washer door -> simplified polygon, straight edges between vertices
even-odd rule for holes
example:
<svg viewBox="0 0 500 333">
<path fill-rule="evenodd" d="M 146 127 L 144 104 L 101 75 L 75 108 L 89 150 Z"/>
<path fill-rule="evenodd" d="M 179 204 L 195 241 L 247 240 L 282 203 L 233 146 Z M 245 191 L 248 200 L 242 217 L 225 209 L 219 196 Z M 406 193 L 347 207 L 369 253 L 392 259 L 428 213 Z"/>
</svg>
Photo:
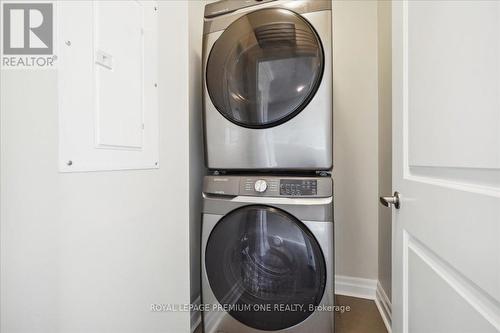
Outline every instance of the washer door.
<svg viewBox="0 0 500 333">
<path fill-rule="evenodd" d="M 285 329 L 300 323 L 312 313 L 323 297 L 326 279 L 326 269 L 323 254 L 315 238 L 301 222 L 291 215 L 279 209 L 261 205 L 252 205 L 236 209 L 221 219 L 210 234 L 206 248 L 205 263 L 209 283 L 214 294 L 218 301 L 233 318 L 250 327 L 262 330 L 278 330 Z"/>
<path fill-rule="evenodd" d="M 312 26 L 300 15 L 286 9 L 270 8 L 255 11 L 241 17 L 231 24 L 222 34 L 214 44 L 207 62 L 206 73 L 207 88 L 212 102 L 222 115 L 234 123 L 248 128 L 266 128 L 278 125 L 290 119 L 303 110 L 317 91 L 323 73 L 324 57 L 320 40 Z"/>
</svg>

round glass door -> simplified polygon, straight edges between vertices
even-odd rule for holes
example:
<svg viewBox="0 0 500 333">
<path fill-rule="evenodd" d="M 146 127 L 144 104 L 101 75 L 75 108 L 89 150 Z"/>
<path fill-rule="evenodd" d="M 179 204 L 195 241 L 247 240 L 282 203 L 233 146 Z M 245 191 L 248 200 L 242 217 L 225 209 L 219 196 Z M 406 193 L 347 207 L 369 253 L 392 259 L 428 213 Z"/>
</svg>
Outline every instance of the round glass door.
<svg viewBox="0 0 500 333">
<path fill-rule="evenodd" d="M 323 73 L 324 57 L 320 40 L 313 28 L 304 18 L 289 10 L 272 8 L 254 11 L 238 19 L 229 26 L 216 41 L 213 46 L 207 62 L 206 73 L 207 88 L 213 104 L 225 118 L 241 126 L 253 128 L 266 128 L 278 125 L 290 119 L 303 110 L 317 91 Z"/>
<path fill-rule="evenodd" d="M 263 330 L 281 330 L 295 325 L 306 319 L 320 302 L 324 292 L 326 280 L 326 269 L 323 254 L 315 238 L 301 222 L 291 215 L 279 209 L 260 205 L 252 205 L 236 209 L 221 219 L 210 234 L 206 248 L 205 262 L 208 279 L 212 290 L 218 301 L 230 315 L 240 322 L 252 328 Z"/>
</svg>

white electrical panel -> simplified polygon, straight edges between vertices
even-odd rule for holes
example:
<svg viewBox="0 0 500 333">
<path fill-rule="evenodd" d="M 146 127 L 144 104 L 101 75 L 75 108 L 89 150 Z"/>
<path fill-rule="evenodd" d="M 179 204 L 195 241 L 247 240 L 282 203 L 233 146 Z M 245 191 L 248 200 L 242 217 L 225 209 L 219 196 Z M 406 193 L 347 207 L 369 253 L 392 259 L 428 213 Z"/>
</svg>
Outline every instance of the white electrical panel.
<svg viewBox="0 0 500 333">
<path fill-rule="evenodd" d="M 62 172 L 155 168 L 159 167 L 158 82 L 158 10 L 157 3 L 152 1 L 114 0 L 110 1 L 62 1 L 57 3 L 57 12 L 59 83 L 60 146 L 59 167 Z"/>
</svg>

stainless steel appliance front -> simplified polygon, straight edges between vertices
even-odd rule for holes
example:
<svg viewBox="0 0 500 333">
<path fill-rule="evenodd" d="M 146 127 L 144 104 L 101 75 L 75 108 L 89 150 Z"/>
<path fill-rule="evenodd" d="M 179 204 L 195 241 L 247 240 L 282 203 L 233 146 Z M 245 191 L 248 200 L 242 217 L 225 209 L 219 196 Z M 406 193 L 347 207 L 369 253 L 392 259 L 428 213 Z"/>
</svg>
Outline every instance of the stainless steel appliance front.
<svg viewBox="0 0 500 333">
<path fill-rule="evenodd" d="M 246 183 L 252 178 L 234 176 L 230 177 L 221 176 L 205 178 L 202 235 L 202 302 L 206 309 L 203 313 L 204 333 L 224 332 L 259 333 L 264 331 L 293 333 L 306 332 L 331 333 L 334 329 L 334 259 L 332 191 L 332 182 L 330 178 L 316 177 L 280 177 L 254 178 L 254 195 L 247 195 Z M 305 193 L 276 193 L 266 196 L 260 194 L 263 188 L 260 182 L 299 186 Z M 316 191 L 310 190 L 315 181 Z M 272 191 L 270 187 L 262 192 Z"/>
<path fill-rule="evenodd" d="M 242 1 L 241 8 L 219 5 L 207 9 L 203 41 L 205 153 L 208 168 L 222 170 L 278 169 L 283 170 L 329 170 L 332 166 L 332 41 L 331 2 L 318 0 L 298 1 L 269 1 L 259 5 L 248 5 L 248 1 Z"/>
</svg>

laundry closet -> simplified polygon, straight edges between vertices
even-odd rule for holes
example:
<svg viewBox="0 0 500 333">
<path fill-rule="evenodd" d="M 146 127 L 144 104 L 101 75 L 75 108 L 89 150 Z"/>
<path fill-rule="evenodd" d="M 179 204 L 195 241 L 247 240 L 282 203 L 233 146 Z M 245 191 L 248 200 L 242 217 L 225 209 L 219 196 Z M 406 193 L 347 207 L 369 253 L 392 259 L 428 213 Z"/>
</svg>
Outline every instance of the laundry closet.
<svg viewBox="0 0 500 333">
<path fill-rule="evenodd" d="M 191 148 L 203 152 L 205 168 L 198 170 L 197 177 L 202 185 L 197 188 L 202 194 L 199 206 L 202 213 L 200 228 L 191 220 L 202 244 L 191 244 L 200 256 L 190 268 L 201 276 L 199 293 L 192 293 L 192 302 L 222 307 L 224 311 L 203 311 L 203 317 L 196 315 L 205 332 L 247 332 L 288 330 L 300 332 L 307 330 L 333 331 L 335 324 L 335 293 L 375 300 L 378 288 L 378 245 L 379 223 L 378 189 L 379 89 L 388 88 L 379 84 L 379 74 L 378 51 L 382 60 L 388 51 L 377 47 L 378 11 L 384 11 L 376 3 L 359 5 L 333 1 L 206 1 L 203 6 L 193 6 L 191 21 L 197 20 L 198 27 L 192 30 L 190 44 L 196 59 L 194 75 L 201 76 L 190 92 L 200 96 L 191 112 L 191 117 L 199 117 L 198 110 L 203 110 L 201 122 L 195 126 L 203 129 L 202 146 Z M 276 304 L 302 305 L 307 311 L 271 311 Z M 382 248 L 390 246 L 390 235 L 383 235 Z M 357 208 L 346 201 L 363 197 Z M 380 38 L 389 38 L 386 31 L 380 31 Z M 330 306 L 330 312 L 314 310 Z M 382 158 L 390 160 L 390 152 Z"/>
</svg>

